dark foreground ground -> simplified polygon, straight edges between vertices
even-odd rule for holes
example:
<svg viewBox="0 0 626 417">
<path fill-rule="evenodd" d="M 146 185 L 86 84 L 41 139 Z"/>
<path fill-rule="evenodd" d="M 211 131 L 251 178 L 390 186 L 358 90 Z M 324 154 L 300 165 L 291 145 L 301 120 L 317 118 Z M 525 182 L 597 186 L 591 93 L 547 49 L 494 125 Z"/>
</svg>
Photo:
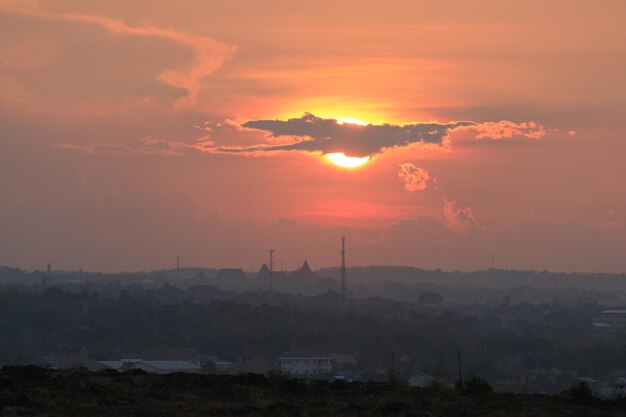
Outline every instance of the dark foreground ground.
<svg viewBox="0 0 626 417">
<path fill-rule="evenodd" d="M 626 416 L 626 401 L 601 401 L 590 398 L 575 398 L 564 396 L 545 396 L 466 392 L 438 387 L 415 389 L 396 385 L 377 383 L 330 383 L 318 381 L 287 380 L 282 377 L 267 378 L 252 374 L 240 376 L 214 376 L 183 374 L 160 376 L 133 371 L 125 373 L 51 370 L 28 366 L 3 367 L 0 371 L 0 416 L 22 415 L 27 416 L 300 416 L 491 416 L 511 417 L 516 416 Z"/>
</svg>

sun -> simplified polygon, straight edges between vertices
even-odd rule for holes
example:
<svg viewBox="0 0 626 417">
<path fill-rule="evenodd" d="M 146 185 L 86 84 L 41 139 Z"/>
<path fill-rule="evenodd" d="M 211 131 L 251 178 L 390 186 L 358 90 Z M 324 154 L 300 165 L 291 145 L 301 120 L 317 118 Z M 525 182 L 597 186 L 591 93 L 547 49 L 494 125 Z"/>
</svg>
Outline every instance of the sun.
<svg viewBox="0 0 626 417">
<path fill-rule="evenodd" d="M 361 157 L 357 157 L 347 156 L 343 153 L 331 153 L 325 155 L 327 159 L 336 165 L 341 167 L 348 168 L 355 168 L 363 165 L 369 161 L 371 157 L 369 156 Z"/>
<path fill-rule="evenodd" d="M 337 121 L 338 124 L 352 124 L 362 126 L 366 126 L 370 123 L 354 118 L 349 117 L 347 118 L 342 118 L 338 120 Z"/>
</svg>

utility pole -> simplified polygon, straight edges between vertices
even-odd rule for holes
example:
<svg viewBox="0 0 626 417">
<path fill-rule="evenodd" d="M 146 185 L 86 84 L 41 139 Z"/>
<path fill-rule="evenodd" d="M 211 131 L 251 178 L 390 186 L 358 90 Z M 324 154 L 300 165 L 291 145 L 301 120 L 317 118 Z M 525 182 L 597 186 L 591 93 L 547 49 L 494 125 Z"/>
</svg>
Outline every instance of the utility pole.
<svg viewBox="0 0 626 417">
<path fill-rule="evenodd" d="M 463 381 L 462 368 L 461 356 L 461 352 L 458 346 L 455 346 L 457 355 L 458 369 L 458 382 L 459 386 L 462 386 Z"/>
<path fill-rule="evenodd" d="M 341 286 L 342 304 L 342 308 L 347 309 L 347 278 L 345 260 L 345 236 L 341 236 Z"/>
<path fill-rule="evenodd" d="M 176 279 L 178 282 L 180 275 L 180 258 L 178 255 L 176 258 Z"/>
<path fill-rule="evenodd" d="M 42 286 L 45 288 L 43 289 L 47 288 L 51 281 L 51 264 L 49 263 L 47 264 L 46 273 L 44 277 L 42 277 Z"/>
<path fill-rule="evenodd" d="M 269 254 L 269 272 L 270 278 L 269 287 L 270 295 L 273 295 L 273 255 L 275 251 L 275 250 L 271 248 L 268 250 Z"/>
<path fill-rule="evenodd" d="M 492 263 L 491 268 L 494 269 L 495 269 L 495 254 L 492 254 Z"/>
</svg>

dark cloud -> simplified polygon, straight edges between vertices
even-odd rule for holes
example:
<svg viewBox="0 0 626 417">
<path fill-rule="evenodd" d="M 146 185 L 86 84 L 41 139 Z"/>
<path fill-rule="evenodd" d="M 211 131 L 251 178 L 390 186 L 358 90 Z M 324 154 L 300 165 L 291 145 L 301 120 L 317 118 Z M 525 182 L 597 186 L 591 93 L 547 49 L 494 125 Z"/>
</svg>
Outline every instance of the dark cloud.
<svg viewBox="0 0 626 417">
<path fill-rule="evenodd" d="M 294 143 L 271 145 L 263 144 L 246 147 L 223 147 L 215 148 L 214 152 L 227 153 L 286 151 L 292 150 L 325 154 L 338 152 L 342 152 L 350 156 L 361 157 L 380 153 L 388 149 L 408 146 L 417 143 L 440 145 L 444 143 L 448 133 L 452 129 L 465 126 L 473 126 L 474 122 L 460 122 L 444 124 L 440 123 L 418 123 L 401 125 L 385 124 L 379 125 L 369 124 L 364 126 L 346 123 L 342 124 L 335 119 L 325 119 L 306 112 L 302 117 L 285 120 L 255 120 L 246 122 L 241 126 L 245 128 L 262 130 L 275 137 L 285 136 L 294 137 Z"/>
</svg>

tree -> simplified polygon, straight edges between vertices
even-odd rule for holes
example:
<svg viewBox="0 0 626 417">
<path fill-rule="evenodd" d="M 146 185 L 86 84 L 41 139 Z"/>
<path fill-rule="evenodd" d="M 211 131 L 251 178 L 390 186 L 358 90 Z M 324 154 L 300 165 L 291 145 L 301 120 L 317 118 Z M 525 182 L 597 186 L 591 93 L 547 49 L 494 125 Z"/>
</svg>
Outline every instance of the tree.
<svg viewBox="0 0 626 417">
<path fill-rule="evenodd" d="M 418 298 L 418 302 L 421 304 L 442 304 L 444 299 L 441 295 L 435 292 L 425 292 L 420 294 Z"/>
</svg>

